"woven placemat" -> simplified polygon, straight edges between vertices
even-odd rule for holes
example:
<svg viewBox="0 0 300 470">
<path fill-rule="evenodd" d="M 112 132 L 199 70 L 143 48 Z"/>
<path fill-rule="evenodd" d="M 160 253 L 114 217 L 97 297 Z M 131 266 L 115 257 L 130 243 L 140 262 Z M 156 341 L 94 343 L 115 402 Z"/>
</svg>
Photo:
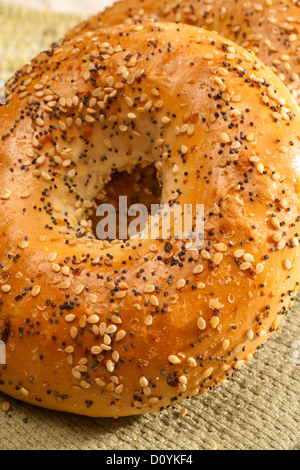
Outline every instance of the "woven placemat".
<svg viewBox="0 0 300 470">
<path fill-rule="evenodd" d="M 5 2 L 0 2 L 0 80 L 5 81 L 17 70 L 22 66 L 27 63 L 40 52 L 46 48 L 55 41 L 63 37 L 67 30 L 81 21 L 84 17 L 72 14 L 63 14 L 33 10 Z"/>
<path fill-rule="evenodd" d="M 215 443 L 221 450 L 244 449 L 280 449 L 285 450 L 300 449 L 300 359 L 300 350 L 298 359 L 297 343 L 300 339 L 300 298 L 284 321 L 282 330 L 270 340 L 266 344 L 249 366 L 245 366 L 233 379 L 220 389 L 198 398 L 186 400 L 183 406 L 177 406 L 157 414 L 113 420 L 109 419 L 94 419 L 40 409 L 16 401 L 0 394 L 0 403 L 8 399 L 12 407 L 8 412 L 0 411 L 0 450 L 25 449 L 51 450 L 55 449 L 90 450 L 181 450 L 208 449 Z M 5 80 L 19 67 L 55 40 L 63 36 L 64 32 L 79 20 L 79 16 L 37 12 L 0 2 L 0 79 Z M 188 413 L 183 419 L 180 414 L 183 407 L 188 408 Z"/>
<path fill-rule="evenodd" d="M 299 319 L 300 299 L 284 321 L 283 329 L 269 340 L 250 365 L 246 366 L 230 381 L 220 389 L 197 398 L 186 400 L 183 404 L 156 414 L 117 419 L 95 419 L 39 409 L 0 395 L 0 400 L 9 400 L 12 409 L 7 413 L 0 411 L 0 449 L 78 450 L 205 450 L 216 444 L 220 450 L 263 450 L 300 450 L 300 416 L 299 393 L 300 367 L 291 359 L 296 352 L 292 347 L 294 341 L 300 339 L 300 324 Z M 188 413 L 183 419 L 180 414 L 183 407 L 187 407 Z"/>
</svg>

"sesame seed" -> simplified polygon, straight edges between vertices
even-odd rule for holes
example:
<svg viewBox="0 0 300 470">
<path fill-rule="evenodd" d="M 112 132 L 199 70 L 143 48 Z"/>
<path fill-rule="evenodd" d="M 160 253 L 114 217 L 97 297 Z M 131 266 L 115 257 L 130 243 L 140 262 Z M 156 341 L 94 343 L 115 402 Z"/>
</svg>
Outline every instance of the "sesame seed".
<svg viewBox="0 0 300 470">
<path fill-rule="evenodd" d="M 145 325 L 148 326 L 152 325 L 153 321 L 153 317 L 151 315 L 147 315 L 144 321 Z"/>
<path fill-rule="evenodd" d="M 230 343 L 229 340 L 224 340 L 222 343 L 222 348 L 225 352 L 229 347 Z"/>
<path fill-rule="evenodd" d="M 274 228 L 279 229 L 280 227 L 280 223 L 278 219 L 279 218 L 273 217 L 272 216 L 271 222 Z"/>
<path fill-rule="evenodd" d="M 168 357 L 168 361 L 172 364 L 177 364 L 181 363 L 181 361 L 177 356 L 173 355 L 169 355 Z"/>
<path fill-rule="evenodd" d="M 75 293 L 76 295 L 80 295 L 83 291 L 84 290 L 84 286 L 83 284 L 79 284 L 75 289 Z"/>
<path fill-rule="evenodd" d="M 248 262 L 243 262 L 242 264 L 241 262 L 240 269 L 242 271 L 244 271 L 252 267 L 252 264 Z"/>
<path fill-rule="evenodd" d="M 199 265 L 195 267 L 193 271 L 193 274 L 198 274 L 202 273 L 204 268 L 203 265 Z"/>
<path fill-rule="evenodd" d="M 228 134 L 224 132 L 221 135 L 220 139 L 222 143 L 228 143 L 230 142 L 230 138 Z"/>
<path fill-rule="evenodd" d="M 204 250 L 201 251 L 201 255 L 204 259 L 208 260 L 210 259 L 210 255 L 208 251 Z"/>
<path fill-rule="evenodd" d="M 153 295 L 151 295 L 149 299 L 151 305 L 157 307 L 159 306 L 159 302 L 157 297 Z"/>
<path fill-rule="evenodd" d="M 197 284 L 197 289 L 201 289 L 200 290 L 204 289 L 206 285 L 203 283 L 201 282 Z"/>
<path fill-rule="evenodd" d="M 30 393 L 29 392 L 26 388 L 22 387 L 20 390 L 24 397 L 29 397 Z"/>
<path fill-rule="evenodd" d="M 4 412 L 8 412 L 10 410 L 11 406 L 10 402 L 6 401 L 5 400 L 2 404 L 2 409 Z"/>
<path fill-rule="evenodd" d="M 151 285 L 146 286 L 143 291 L 145 293 L 151 293 L 155 291 L 155 286 L 150 284 Z"/>
<path fill-rule="evenodd" d="M 187 359 L 187 364 L 191 367 L 196 367 L 197 364 L 195 359 L 191 357 Z"/>
<path fill-rule="evenodd" d="M 209 367 L 211 368 L 206 369 L 203 373 L 202 375 L 203 379 L 207 378 L 211 375 L 213 371 L 213 367 Z"/>
<path fill-rule="evenodd" d="M 220 321 L 219 317 L 215 316 L 211 318 L 210 323 L 213 329 L 217 328 L 217 325 L 218 327 Z"/>
<path fill-rule="evenodd" d="M 98 315 L 93 314 L 92 316 L 91 314 L 91 316 L 87 318 L 87 322 L 91 324 L 95 324 L 99 322 L 100 319 Z"/>
<path fill-rule="evenodd" d="M 263 263 L 258 263 L 256 266 L 256 274 L 259 274 L 263 272 L 264 268 L 264 267 Z"/>
<path fill-rule="evenodd" d="M 118 331 L 118 332 L 116 336 L 116 340 L 117 342 L 120 341 L 125 338 L 126 334 L 126 331 L 122 330 Z"/>
<path fill-rule="evenodd" d="M 109 372 L 113 372 L 115 368 L 115 363 L 114 365 L 113 361 L 109 360 L 106 363 L 106 367 Z"/>
<path fill-rule="evenodd" d="M 244 360 L 239 360 L 241 361 L 236 362 L 234 366 L 235 369 L 239 369 L 243 366 L 245 362 Z"/>
<path fill-rule="evenodd" d="M 248 253 L 245 253 L 243 256 L 244 260 L 248 262 L 253 263 L 254 261 L 254 259 L 252 255 Z"/>
<path fill-rule="evenodd" d="M 236 249 L 238 250 L 235 250 L 233 254 L 235 258 L 240 258 L 244 255 L 245 251 L 241 249 Z"/>
<path fill-rule="evenodd" d="M 227 250 L 227 246 L 223 243 L 218 243 L 214 245 L 215 250 L 219 252 L 226 252 Z"/>
<path fill-rule="evenodd" d="M 11 286 L 9 285 L 5 285 L 1 286 L 1 288 L 2 292 L 7 293 L 9 293 L 11 290 Z"/>
<path fill-rule="evenodd" d="M 51 253 L 48 257 L 48 261 L 52 263 L 53 262 L 54 262 L 57 256 L 57 255 L 56 251 L 55 253 Z"/>
<path fill-rule="evenodd" d="M 93 346 L 91 350 L 91 353 L 95 355 L 99 355 L 102 351 L 102 348 L 99 346 Z"/>
<path fill-rule="evenodd" d="M 263 174 L 264 170 L 264 165 L 260 162 L 258 163 L 257 163 L 256 167 L 258 172 L 261 174 Z"/>
<path fill-rule="evenodd" d="M 31 292 L 31 294 L 33 297 L 37 297 L 40 294 L 41 288 L 40 286 L 34 286 Z"/>
<path fill-rule="evenodd" d="M 53 272 L 58 273 L 61 269 L 60 265 L 56 264 L 57 263 L 52 263 L 51 268 Z"/>
<path fill-rule="evenodd" d="M 72 322 L 76 319 L 76 315 L 72 314 L 68 314 L 67 316 L 66 314 L 65 321 L 68 322 Z"/>
<path fill-rule="evenodd" d="M 77 327 L 73 326 L 70 329 L 70 335 L 72 339 L 75 339 L 77 337 L 78 331 Z"/>
<path fill-rule="evenodd" d="M 278 249 L 276 250 L 282 250 L 286 245 L 286 240 L 283 239 L 278 242 L 280 243 L 278 243 L 276 248 Z"/>
<path fill-rule="evenodd" d="M 198 328 L 201 330 L 205 330 L 206 328 L 206 324 L 205 320 L 201 317 L 199 317 L 197 323 Z"/>
<path fill-rule="evenodd" d="M 250 330 L 252 329 L 248 330 L 247 334 L 247 338 L 251 341 L 253 340 L 254 336 L 254 334 L 252 330 Z"/>
<path fill-rule="evenodd" d="M 189 411 L 185 408 L 183 408 L 180 414 L 182 418 L 186 416 L 188 412 Z"/>
<path fill-rule="evenodd" d="M 89 299 L 92 304 L 96 304 L 98 299 L 96 294 L 90 293 L 89 294 Z"/>
<path fill-rule="evenodd" d="M 176 289 L 180 290 L 181 289 L 185 286 L 186 282 L 184 279 L 179 279 L 176 284 Z"/>
<path fill-rule="evenodd" d="M 292 264 L 289 260 L 285 260 L 284 263 L 284 267 L 286 270 L 290 270 L 292 268 Z"/>
<path fill-rule="evenodd" d="M 65 282 L 61 282 L 59 285 L 59 289 L 63 290 L 67 290 L 70 286 L 70 282 L 63 281 Z"/>
<path fill-rule="evenodd" d="M 143 377 L 140 378 L 139 382 L 140 386 L 144 388 L 145 387 L 147 387 L 149 382 L 148 382 L 147 378 L 143 376 Z"/>
</svg>

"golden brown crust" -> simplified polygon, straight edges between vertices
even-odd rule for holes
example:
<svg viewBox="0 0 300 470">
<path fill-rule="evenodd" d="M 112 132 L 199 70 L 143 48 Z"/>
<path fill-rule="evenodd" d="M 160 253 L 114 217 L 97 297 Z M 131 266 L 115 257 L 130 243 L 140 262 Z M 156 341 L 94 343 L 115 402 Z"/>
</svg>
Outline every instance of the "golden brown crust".
<svg viewBox="0 0 300 470">
<path fill-rule="evenodd" d="M 251 1 L 241 0 L 164 0 L 160 2 L 152 0 L 122 0 L 72 30 L 67 36 L 69 38 L 81 32 L 123 23 L 134 23 L 153 18 L 164 21 L 185 23 L 200 26 L 212 31 L 216 31 L 223 36 L 239 44 L 243 47 L 251 50 L 281 78 L 299 103 L 300 99 L 300 38 L 299 34 L 300 22 L 300 0 L 257 0 Z"/>
<path fill-rule="evenodd" d="M 7 365 L 0 369 L 0 390 L 23 401 L 45 407 L 93 416 L 119 416 L 154 411 L 217 386 L 249 360 L 270 335 L 279 328 L 280 320 L 287 312 L 297 289 L 299 276 L 299 197 L 300 113 L 291 96 L 279 79 L 250 53 L 214 33 L 183 25 L 146 22 L 137 26 L 119 26 L 85 34 L 40 55 L 12 77 L 7 86 L 7 104 L 0 108 L 1 149 L 0 168 L 0 212 L 1 224 L 0 257 L 0 337 L 6 343 Z M 90 223 L 94 200 L 113 170 L 133 167 L 142 160 L 146 164 L 152 161 L 159 170 L 158 176 L 163 186 L 162 201 L 205 205 L 205 241 L 202 251 L 191 250 L 181 241 L 132 241 L 105 246 L 93 236 Z"/>
</svg>

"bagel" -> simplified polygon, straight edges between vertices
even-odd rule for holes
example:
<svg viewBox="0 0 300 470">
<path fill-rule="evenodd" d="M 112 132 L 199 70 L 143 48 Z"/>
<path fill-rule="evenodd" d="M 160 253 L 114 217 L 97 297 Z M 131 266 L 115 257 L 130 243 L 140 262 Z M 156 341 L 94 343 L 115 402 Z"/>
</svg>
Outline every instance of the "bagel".
<svg viewBox="0 0 300 470">
<path fill-rule="evenodd" d="M 249 52 L 217 34 L 184 24 L 145 22 L 138 25 L 122 25 L 84 34 L 42 53 L 13 76 L 6 85 L 6 103 L 0 107 L 1 148 L 0 169 L 1 184 L 0 193 L 0 338 L 6 346 L 6 365 L 0 366 L 0 391 L 31 404 L 89 416 L 116 417 L 157 411 L 218 386 L 252 359 L 256 352 L 279 326 L 291 305 L 299 285 L 300 111 L 286 87 L 272 71 Z M 127 169 L 133 172 L 137 165 L 155 165 L 162 192 L 161 204 L 204 204 L 204 241 L 201 249 L 191 248 L 191 241 L 173 239 L 102 241 L 94 235 L 91 219 L 99 196 L 114 172 Z"/>
<path fill-rule="evenodd" d="M 158 2 L 151 0 L 124 0 L 116 3 L 110 8 L 77 26 L 67 34 L 67 38 L 75 36 L 81 32 L 124 23 L 137 23 L 142 20 L 154 18 L 164 21 L 184 23 L 200 26 L 215 31 L 245 48 L 250 49 L 279 76 L 289 89 L 299 104 L 300 100 L 300 38 L 299 34 L 300 24 L 300 0 L 256 0 L 252 1 L 242 0 L 165 0 Z"/>
</svg>

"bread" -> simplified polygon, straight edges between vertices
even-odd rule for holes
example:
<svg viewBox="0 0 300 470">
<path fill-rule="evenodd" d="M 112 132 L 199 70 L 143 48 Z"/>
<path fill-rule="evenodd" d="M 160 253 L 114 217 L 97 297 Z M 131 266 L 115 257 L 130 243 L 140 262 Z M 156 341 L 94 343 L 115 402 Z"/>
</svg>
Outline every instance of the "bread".
<svg viewBox="0 0 300 470">
<path fill-rule="evenodd" d="M 252 1 L 238 0 L 169 0 L 158 2 L 151 0 L 124 0 L 114 3 L 114 5 L 76 27 L 68 33 L 67 39 L 82 32 L 123 23 L 136 23 L 146 19 L 155 19 L 166 21 L 185 23 L 200 26 L 206 29 L 214 31 L 252 51 L 279 76 L 291 92 L 299 104 L 300 100 L 300 63 L 299 59 L 300 45 L 299 29 L 300 25 L 300 0 L 258 0 Z"/>
<path fill-rule="evenodd" d="M 6 366 L 0 367 L 0 391 L 29 403 L 48 408 L 91 416 L 115 417 L 156 411 L 219 386 L 241 368 L 279 327 L 296 294 L 299 276 L 300 112 L 289 92 L 276 75 L 251 54 L 229 40 L 195 27 L 150 21 L 135 25 L 123 25 L 86 33 L 41 54 L 11 78 L 6 87 L 6 104 L 0 107 L 1 150 L 0 167 L 1 186 L 0 191 L 0 336 L 6 347 Z M 164 204 L 204 204 L 205 235 L 202 249 L 197 250 L 184 240 L 132 240 L 108 243 L 97 239 L 92 230 L 91 218 L 96 208 L 95 200 L 114 171 L 133 170 L 138 163 L 156 165 Z"/>
</svg>

